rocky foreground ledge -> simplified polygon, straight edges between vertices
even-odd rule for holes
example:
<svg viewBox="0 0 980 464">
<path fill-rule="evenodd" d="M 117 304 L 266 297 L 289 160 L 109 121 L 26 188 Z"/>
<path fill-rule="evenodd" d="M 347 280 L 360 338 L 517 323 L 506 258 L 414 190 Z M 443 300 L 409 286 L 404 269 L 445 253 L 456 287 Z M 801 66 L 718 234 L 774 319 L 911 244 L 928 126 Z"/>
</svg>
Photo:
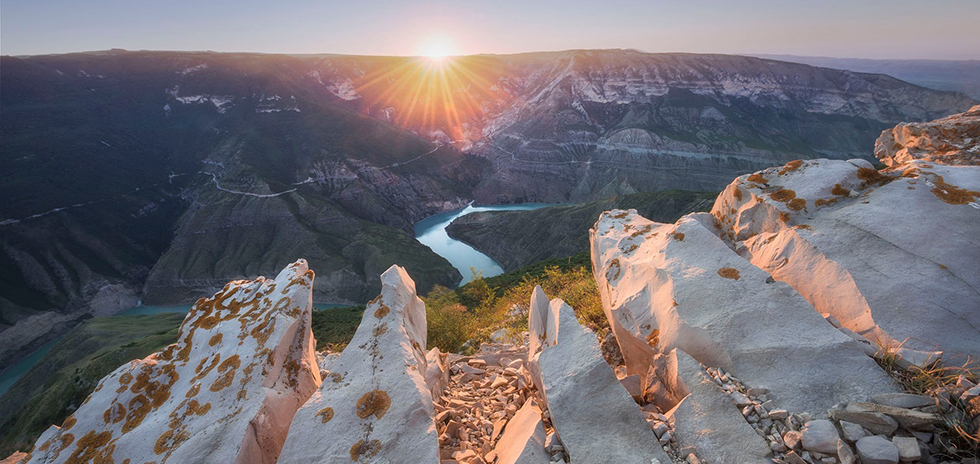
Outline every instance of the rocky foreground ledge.
<svg viewBox="0 0 980 464">
<path fill-rule="evenodd" d="M 909 394 L 879 366 L 891 363 L 909 369 L 980 354 L 980 243 L 980 165 L 941 165 L 935 157 L 895 162 L 880 172 L 865 161 L 799 161 L 738 178 L 718 197 L 711 213 L 693 213 L 672 224 L 654 223 L 629 210 L 604 212 L 590 232 L 595 276 L 612 334 L 602 342 L 578 321 L 573 308 L 535 288 L 526 308 L 528 330 L 522 343 L 486 346 L 468 358 L 427 347 L 426 309 L 406 271 L 394 265 L 381 276 L 382 294 L 369 303 L 354 338 L 342 353 L 315 353 L 311 328 L 313 273 L 301 259 L 273 278 L 230 282 L 222 291 L 195 304 L 180 327 L 178 343 L 113 371 L 61 426 L 52 426 L 28 453 L 11 456 L 5 463 L 277 463 L 624 463 L 820 463 L 977 462 L 937 456 L 945 421 L 980 429 L 980 386 L 966 376 L 921 395 Z"/>
</svg>

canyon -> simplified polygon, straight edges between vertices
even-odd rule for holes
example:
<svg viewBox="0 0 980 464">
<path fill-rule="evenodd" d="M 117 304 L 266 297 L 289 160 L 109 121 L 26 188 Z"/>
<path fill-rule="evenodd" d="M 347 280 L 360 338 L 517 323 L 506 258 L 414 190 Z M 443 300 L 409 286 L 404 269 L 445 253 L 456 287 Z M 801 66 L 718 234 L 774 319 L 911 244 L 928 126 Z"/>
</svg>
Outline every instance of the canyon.
<svg viewBox="0 0 980 464">
<path fill-rule="evenodd" d="M 671 223 L 652 222 L 633 209 L 604 210 L 588 230 L 593 274 L 610 334 L 600 340 L 571 305 L 538 287 L 511 314 L 522 326 L 521 334 L 484 345 L 470 355 L 444 353 L 428 344 L 427 309 L 408 270 L 395 264 L 380 274 L 381 293 L 367 304 L 351 342 L 341 352 L 316 351 L 311 326 L 316 274 L 302 258 L 286 266 L 275 278 L 231 281 L 211 297 L 198 299 L 179 328 L 177 342 L 144 358 L 126 363 L 101 380 L 91 395 L 59 426 L 53 424 L 30 449 L 9 457 L 8 463 L 57 463 L 83 460 L 149 462 L 285 462 L 600 463 L 824 463 L 973 462 L 977 453 L 950 445 L 952 423 L 980 442 L 980 386 L 969 371 L 911 394 L 904 376 L 957 365 L 980 354 L 980 284 L 974 271 L 980 248 L 974 231 L 980 223 L 980 167 L 975 162 L 978 106 L 962 114 L 881 132 L 875 153 L 887 167 L 876 169 L 867 159 L 803 159 L 737 176 L 717 195 L 709 211 L 692 212 Z"/>
</svg>

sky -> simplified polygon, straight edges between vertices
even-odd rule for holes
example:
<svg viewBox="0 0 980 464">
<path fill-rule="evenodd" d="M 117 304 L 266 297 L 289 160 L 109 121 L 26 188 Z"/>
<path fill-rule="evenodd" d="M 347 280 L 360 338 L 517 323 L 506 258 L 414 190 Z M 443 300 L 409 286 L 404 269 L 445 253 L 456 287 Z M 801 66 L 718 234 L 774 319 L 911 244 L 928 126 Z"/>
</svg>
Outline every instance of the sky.
<svg viewBox="0 0 980 464">
<path fill-rule="evenodd" d="M 0 0 L 0 54 L 11 55 L 58 53 L 123 48 L 131 50 L 199 50 L 283 53 L 328 53 L 390 55 L 505 53 L 571 49 L 632 48 L 649 52 L 685 52 L 745 54 L 774 54 L 889 59 L 980 59 L 980 0 L 915 1 L 911 0 L 685 0 L 681 1 L 595 0 L 441 0 L 344 0 Z"/>
</svg>

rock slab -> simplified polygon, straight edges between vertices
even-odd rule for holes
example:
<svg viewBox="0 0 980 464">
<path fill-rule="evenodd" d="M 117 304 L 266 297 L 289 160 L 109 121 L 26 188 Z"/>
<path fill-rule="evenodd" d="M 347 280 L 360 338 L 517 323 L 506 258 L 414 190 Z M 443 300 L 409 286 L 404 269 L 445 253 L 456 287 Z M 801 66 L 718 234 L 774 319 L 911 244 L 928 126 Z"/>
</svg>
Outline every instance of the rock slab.
<svg viewBox="0 0 980 464">
<path fill-rule="evenodd" d="M 179 329 L 178 342 L 146 358 L 125 364 L 103 379 L 78 410 L 59 427 L 52 427 L 40 437 L 28 463 L 64 463 L 80 459 L 96 461 L 276 463 L 293 414 L 318 387 L 320 380 L 311 328 L 313 274 L 303 259 L 285 268 L 274 280 L 232 281 L 210 299 L 198 299 Z"/>
<path fill-rule="evenodd" d="M 558 435 L 572 462 L 587 463 L 619 462 L 668 463 L 670 459 L 660 446 L 656 437 L 646 422 L 643 414 L 602 356 L 597 337 L 592 331 L 580 325 L 572 309 L 560 299 L 549 300 L 538 286 L 532 294 L 529 316 L 530 338 L 542 341 L 539 352 L 530 352 L 528 362 L 535 383 L 543 397 Z"/>
<path fill-rule="evenodd" d="M 393 266 L 381 275 L 382 287 L 381 295 L 369 303 L 354 337 L 331 367 L 331 371 L 317 392 L 296 412 L 279 463 L 373 462 L 403 462 L 409 455 L 416 462 L 439 462 L 439 447 L 430 385 L 426 383 L 426 316 L 424 303 L 417 297 L 414 283 L 402 267 Z"/>
</svg>

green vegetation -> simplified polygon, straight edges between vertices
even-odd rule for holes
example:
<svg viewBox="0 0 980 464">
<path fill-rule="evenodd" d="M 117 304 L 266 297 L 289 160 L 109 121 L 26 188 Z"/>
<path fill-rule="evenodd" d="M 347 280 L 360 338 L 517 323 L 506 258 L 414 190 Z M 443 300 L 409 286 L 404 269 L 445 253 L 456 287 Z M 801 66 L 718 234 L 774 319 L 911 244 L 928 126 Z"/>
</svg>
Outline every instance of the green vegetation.
<svg viewBox="0 0 980 464">
<path fill-rule="evenodd" d="M 352 338 L 361 320 L 362 315 L 366 307 L 365 305 L 351 306 L 317 310 L 312 311 L 312 330 L 316 343 L 316 351 L 329 350 L 335 352 L 342 351 Z"/>
<path fill-rule="evenodd" d="M 75 327 L 60 341 L 0 399 L 0 456 L 6 456 L 17 450 L 27 450 L 33 445 L 38 436 L 52 424 L 59 424 L 81 404 L 102 378 L 130 360 L 142 358 L 177 340 L 177 330 L 184 317 L 182 313 L 149 315 L 104 317 L 90 319 Z"/>
<path fill-rule="evenodd" d="M 527 329 L 527 316 L 530 297 L 534 287 L 540 284 L 549 298 L 561 298 L 573 308 L 582 324 L 601 334 L 607 330 L 607 325 L 592 272 L 589 253 L 580 253 L 567 258 L 554 258 L 502 275 L 486 279 L 478 278 L 463 286 L 453 290 L 437 287 L 425 298 L 428 328 L 428 345 L 438 347 L 441 351 L 469 353 L 478 348 L 480 343 L 490 341 L 492 333 L 504 328 L 509 336 L 516 336 Z"/>
<path fill-rule="evenodd" d="M 0 455 L 5 456 L 17 450 L 28 450 L 40 434 L 52 424 L 61 424 L 93 390 L 99 380 L 127 362 L 144 357 L 176 341 L 183 314 L 173 314 L 102 317 L 88 320 L 73 329 L 5 394 L 0 398 Z M 504 328 L 511 337 L 527 330 L 527 311 L 531 293 L 536 285 L 541 285 L 550 298 L 562 298 L 575 310 L 581 323 L 601 334 L 608 330 L 592 273 L 589 253 L 584 252 L 565 258 L 552 258 L 494 277 L 477 279 L 457 289 L 436 286 L 425 298 L 428 322 L 428 347 L 434 346 L 445 352 L 470 352 L 491 339 L 491 333 Z M 312 329 L 319 350 L 342 351 L 354 336 L 366 306 L 360 305 L 312 311 Z"/>
</svg>

